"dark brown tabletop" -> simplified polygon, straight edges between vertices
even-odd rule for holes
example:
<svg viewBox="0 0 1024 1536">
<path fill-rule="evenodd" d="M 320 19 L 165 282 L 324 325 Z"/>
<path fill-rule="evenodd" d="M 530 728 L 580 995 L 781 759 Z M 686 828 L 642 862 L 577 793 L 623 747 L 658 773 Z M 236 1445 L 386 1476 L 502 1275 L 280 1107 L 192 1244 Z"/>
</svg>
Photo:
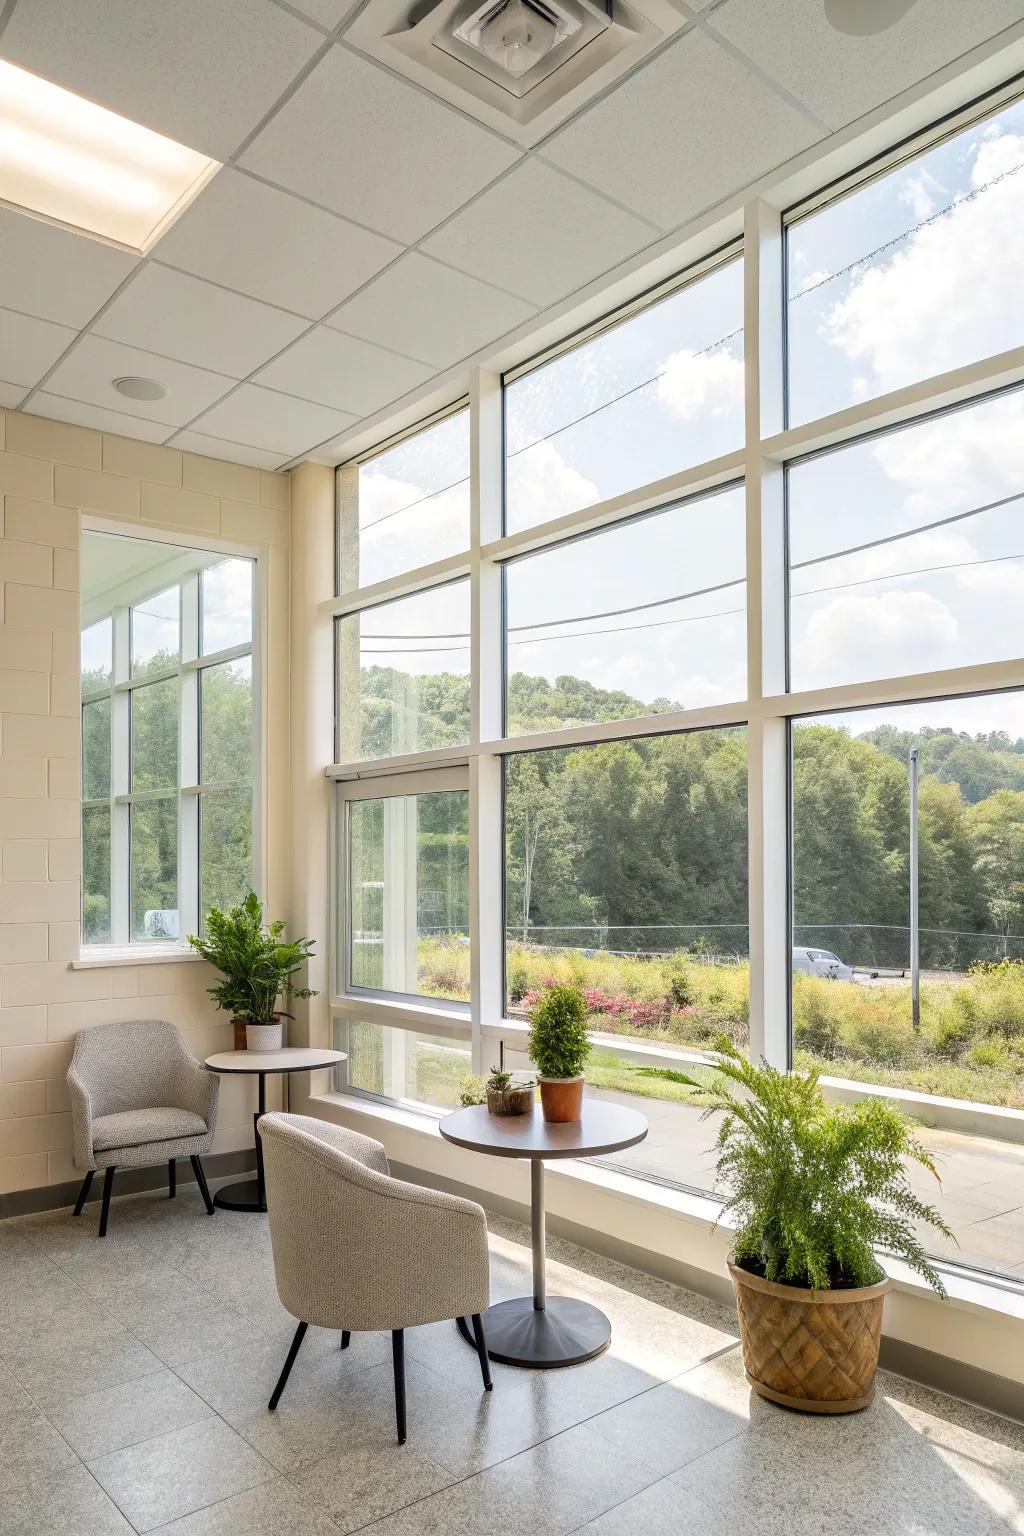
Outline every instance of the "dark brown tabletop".
<svg viewBox="0 0 1024 1536">
<path fill-rule="evenodd" d="M 514 1158 L 539 1159 L 575 1158 L 605 1154 L 637 1144 L 647 1136 L 648 1120 L 640 1113 L 617 1103 L 585 1098 L 581 1121 L 558 1124 L 545 1121 L 538 1105 L 531 1114 L 520 1116 L 498 1116 L 490 1114 L 483 1104 L 454 1111 L 440 1121 L 440 1133 L 453 1144 L 482 1153 Z"/>
</svg>

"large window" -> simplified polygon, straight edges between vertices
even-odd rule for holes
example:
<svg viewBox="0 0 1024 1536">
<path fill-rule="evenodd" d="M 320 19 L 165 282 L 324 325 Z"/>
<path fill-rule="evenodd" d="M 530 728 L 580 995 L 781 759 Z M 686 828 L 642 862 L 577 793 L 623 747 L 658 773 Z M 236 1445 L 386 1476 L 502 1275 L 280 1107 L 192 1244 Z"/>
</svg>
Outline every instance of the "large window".
<svg viewBox="0 0 1024 1536">
<path fill-rule="evenodd" d="M 172 545 L 85 531 L 82 536 L 82 816 L 83 862 L 82 933 L 84 945 L 176 942 L 200 928 L 210 907 L 237 903 L 253 885 L 253 698 L 252 645 L 253 564 L 248 560 Z"/>
<path fill-rule="evenodd" d="M 1024 1275 L 1024 1154 L 1005 1128 L 1024 1108 L 1024 816 L 1024 368 L 1008 351 L 1024 339 L 1019 279 L 1024 181 L 1024 108 L 1002 93 L 987 116 L 977 106 L 781 216 L 782 187 L 744 210 L 746 245 L 760 255 L 746 285 L 738 242 L 516 368 L 501 381 L 482 369 L 464 406 L 339 471 L 334 878 L 336 1041 L 350 1053 L 338 1086 L 437 1112 L 456 1103 L 465 1071 L 525 1067 L 529 1011 L 551 981 L 583 988 L 593 1046 L 586 1092 L 647 1106 L 651 1132 L 618 1163 L 640 1177 L 706 1190 L 709 1134 L 685 1077 L 711 1073 L 719 1034 L 780 1068 L 817 1066 L 832 1099 L 884 1094 L 912 1114 L 943 1175 L 942 1208 L 961 1246 L 937 1245 L 941 1260 Z M 370 559 L 379 515 L 393 553 Z"/>
</svg>

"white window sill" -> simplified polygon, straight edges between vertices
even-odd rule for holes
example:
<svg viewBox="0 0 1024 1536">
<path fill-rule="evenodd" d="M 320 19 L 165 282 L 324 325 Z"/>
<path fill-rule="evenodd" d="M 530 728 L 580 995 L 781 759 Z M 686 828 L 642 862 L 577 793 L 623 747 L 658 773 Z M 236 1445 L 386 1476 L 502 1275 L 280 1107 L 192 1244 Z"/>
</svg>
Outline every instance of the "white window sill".
<svg viewBox="0 0 1024 1536">
<path fill-rule="evenodd" d="M 159 945 L 148 945 L 140 944 L 125 946 L 90 946 L 81 950 L 78 957 L 68 962 L 68 968 L 72 970 L 199 961 L 202 957 L 189 947 L 175 944 Z"/>
<path fill-rule="evenodd" d="M 656 1184 L 613 1169 L 586 1162 L 556 1162 L 545 1165 L 548 1181 L 569 1180 L 650 1212 L 658 1212 L 701 1227 L 706 1233 L 720 1211 L 718 1199 Z M 898 1259 L 885 1258 L 885 1267 L 897 1292 L 940 1306 L 1012 1319 L 1024 1324 L 1024 1289 L 996 1274 L 988 1277 L 938 1263 L 949 1297 L 943 1302 L 919 1275 Z M 402 1106 L 385 1104 L 354 1095 L 333 1091 L 310 1098 L 314 1113 L 316 1104 L 335 1106 L 367 1120 L 367 1134 L 373 1134 L 372 1122 L 388 1122 L 424 1137 L 440 1142 L 439 1116 Z M 729 1224 L 722 1222 L 723 1240 Z"/>
</svg>

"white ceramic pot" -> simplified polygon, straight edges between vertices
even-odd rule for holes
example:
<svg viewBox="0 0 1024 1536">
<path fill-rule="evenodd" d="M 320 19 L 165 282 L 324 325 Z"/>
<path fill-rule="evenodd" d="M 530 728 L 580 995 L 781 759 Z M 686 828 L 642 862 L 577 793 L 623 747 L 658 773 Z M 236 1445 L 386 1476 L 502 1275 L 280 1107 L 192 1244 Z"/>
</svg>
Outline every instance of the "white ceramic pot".
<svg viewBox="0 0 1024 1536">
<path fill-rule="evenodd" d="M 246 1047 L 249 1052 L 269 1053 L 281 1050 L 283 1045 L 283 1021 L 279 1021 L 262 1024 L 246 1023 Z"/>
</svg>

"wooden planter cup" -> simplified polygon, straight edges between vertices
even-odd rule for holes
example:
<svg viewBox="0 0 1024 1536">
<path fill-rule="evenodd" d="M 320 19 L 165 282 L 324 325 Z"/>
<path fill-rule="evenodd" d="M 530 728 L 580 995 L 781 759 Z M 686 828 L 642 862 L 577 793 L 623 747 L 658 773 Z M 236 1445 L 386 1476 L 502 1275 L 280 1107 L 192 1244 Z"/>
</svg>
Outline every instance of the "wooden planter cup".
<svg viewBox="0 0 1024 1536">
<path fill-rule="evenodd" d="M 520 1116 L 528 1114 L 532 1111 L 534 1102 L 534 1088 L 532 1084 L 515 1084 L 504 1090 L 487 1088 L 487 1108 L 490 1114 L 500 1116 Z"/>
<path fill-rule="evenodd" d="M 891 1284 L 888 1278 L 876 1285 L 845 1290 L 815 1291 L 772 1282 L 737 1266 L 730 1255 L 728 1265 L 735 1289 L 746 1378 L 753 1390 L 765 1398 L 790 1408 L 817 1413 L 845 1413 L 863 1410 L 873 1399 L 879 1353 L 884 1297 Z"/>
</svg>

